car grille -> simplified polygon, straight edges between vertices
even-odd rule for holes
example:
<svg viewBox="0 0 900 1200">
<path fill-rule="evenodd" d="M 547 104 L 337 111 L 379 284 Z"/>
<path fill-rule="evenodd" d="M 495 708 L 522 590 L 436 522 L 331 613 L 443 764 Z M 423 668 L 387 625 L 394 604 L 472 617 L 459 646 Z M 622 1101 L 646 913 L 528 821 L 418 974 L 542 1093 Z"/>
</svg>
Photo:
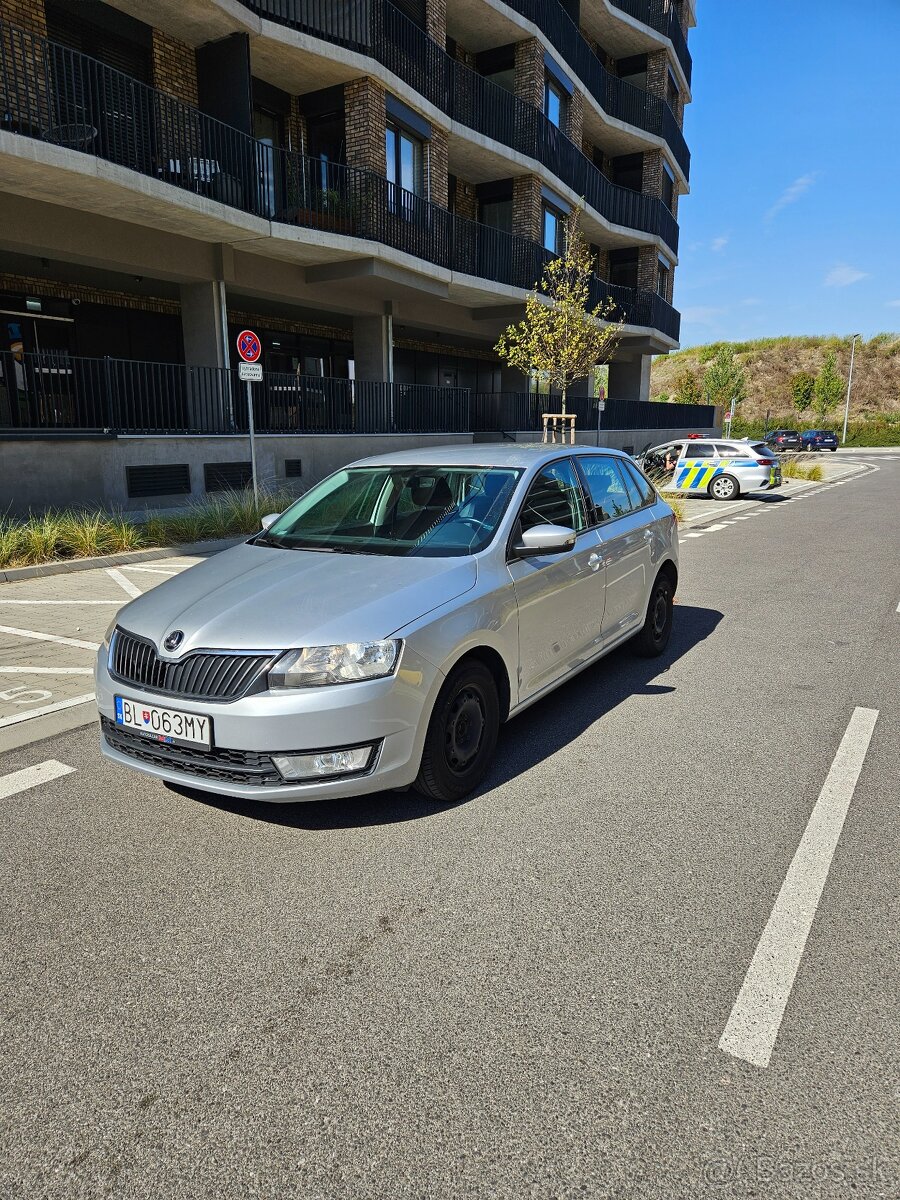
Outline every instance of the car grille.
<svg viewBox="0 0 900 1200">
<path fill-rule="evenodd" d="M 129 757 L 148 764 L 198 778 L 263 787 L 285 786 L 285 782 L 275 767 L 269 755 L 253 752 L 222 748 L 204 750 L 178 745 L 156 742 L 137 733 L 120 728 L 108 718 L 101 716 L 101 729 L 107 744 L 113 749 Z"/>
<path fill-rule="evenodd" d="M 225 652 L 198 652 L 189 654 L 176 662 L 160 658 L 153 643 L 117 628 L 111 649 L 109 669 L 112 676 L 122 682 L 164 694 L 213 701 L 231 701 L 254 691 L 264 690 L 266 672 L 278 656 L 261 654 L 241 654 Z"/>
</svg>

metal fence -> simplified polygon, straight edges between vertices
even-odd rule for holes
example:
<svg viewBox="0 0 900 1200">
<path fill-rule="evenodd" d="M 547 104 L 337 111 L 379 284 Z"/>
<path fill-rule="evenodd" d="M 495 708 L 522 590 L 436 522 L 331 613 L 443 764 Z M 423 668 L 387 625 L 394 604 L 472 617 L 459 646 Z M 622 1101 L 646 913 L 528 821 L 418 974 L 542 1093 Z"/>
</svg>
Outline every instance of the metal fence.
<svg viewBox="0 0 900 1200">
<path fill-rule="evenodd" d="M 246 435 L 249 427 L 245 386 L 231 369 L 113 359 L 93 359 L 58 353 L 16 355 L 0 353 L 0 435 L 78 434 L 83 436 L 148 435 Z M 253 385 L 254 427 L 263 434 L 458 433 L 488 431 L 539 431 L 542 412 L 558 409 L 558 398 L 534 393 L 478 393 L 468 389 L 263 372 L 263 383 Z M 710 428 L 715 420 L 714 407 L 615 400 L 607 400 L 600 427 L 608 429 Z M 566 408 L 577 415 L 577 428 L 588 431 L 597 427 L 596 401 L 589 397 L 569 397 Z"/>
<path fill-rule="evenodd" d="M 17 355 L 0 353 L 0 432 L 17 434 L 78 433 L 97 435 L 178 434 L 238 435 L 248 433 L 246 389 L 232 369 L 112 359 L 93 359 L 55 353 Z M 260 434 L 466 432 L 471 429 L 470 392 L 465 389 L 313 377 L 268 372 L 253 392 L 255 427 Z"/>
</svg>

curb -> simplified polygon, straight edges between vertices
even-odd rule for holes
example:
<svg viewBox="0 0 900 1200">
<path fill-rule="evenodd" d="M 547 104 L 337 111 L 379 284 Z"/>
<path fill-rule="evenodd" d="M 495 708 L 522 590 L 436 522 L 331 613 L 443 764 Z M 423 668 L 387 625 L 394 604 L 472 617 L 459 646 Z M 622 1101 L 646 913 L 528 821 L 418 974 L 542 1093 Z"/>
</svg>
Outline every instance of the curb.
<svg viewBox="0 0 900 1200">
<path fill-rule="evenodd" d="M 0 584 L 48 576 L 59 575 L 131 563 L 170 557 L 177 555 L 213 554 L 236 545 L 245 540 L 248 534 L 240 537 L 205 541 L 164 547 L 156 547 L 89 558 L 82 558 L 51 562 L 43 564 L 0 570 Z"/>
</svg>

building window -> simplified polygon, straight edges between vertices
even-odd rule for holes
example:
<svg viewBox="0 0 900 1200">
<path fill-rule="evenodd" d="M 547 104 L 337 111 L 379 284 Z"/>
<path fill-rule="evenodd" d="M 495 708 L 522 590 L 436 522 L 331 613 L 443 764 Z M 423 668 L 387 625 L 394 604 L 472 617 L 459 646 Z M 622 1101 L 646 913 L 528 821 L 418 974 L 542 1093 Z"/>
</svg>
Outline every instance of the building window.
<svg viewBox="0 0 900 1200">
<path fill-rule="evenodd" d="M 566 107 L 566 95 L 562 89 L 549 75 L 545 73 L 544 106 L 544 114 L 557 128 L 562 129 L 565 123 Z"/>
<path fill-rule="evenodd" d="M 487 201 L 481 202 L 481 223 L 492 228 L 508 233 L 513 233 L 513 211 L 512 198 Z"/>
<path fill-rule="evenodd" d="M 557 209 L 545 203 L 543 207 L 542 236 L 544 248 L 554 254 L 562 255 L 564 251 L 565 218 L 563 213 Z"/>
<path fill-rule="evenodd" d="M 671 264 L 662 254 L 658 255 L 657 288 L 658 294 L 664 299 L 668 300 L 671 269 Z"/>
<path fill-rule="evenodd" d="M 633 247 L 610 251 L 609 258 L 610 263 L 609 282 L 614 285 L 632 288 L 636 288 L 638 284 L 638 269 L 639 251 Z"/>
<path fill-rule="evenodd" d="M 388 124 L 386 134 L 387 179 L 392 184 L 406 192 L 419 196 L 424 195 L 424 143 L 396 125 Z"/>
<path fill-rule="evenodd" d="M 662 184 L 662 199 L 666 206 L 671 212 L 674 208 L 675 184 L 674 177 L 667 164 L 663 163 Z"/>
</svg>

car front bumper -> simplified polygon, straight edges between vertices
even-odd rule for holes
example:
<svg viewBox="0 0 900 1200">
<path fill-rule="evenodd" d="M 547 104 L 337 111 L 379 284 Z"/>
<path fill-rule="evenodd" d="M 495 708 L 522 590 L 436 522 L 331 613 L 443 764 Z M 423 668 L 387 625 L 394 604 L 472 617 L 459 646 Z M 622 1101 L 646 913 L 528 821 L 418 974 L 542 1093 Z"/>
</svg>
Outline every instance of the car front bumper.
<svg viewBox="0 0 900 1200">
<path fill-rule="evenodd" d="M 247 800 L 283 803 L 365 794 L 410 785 L 418 773 L 427 722 L 444 676 L 439 670 L 405 644 L 395 676 L 353 684 L 262 692 L 227 703 L 212 703 L 147 691 L 113 679 L 108 672 L 106 646 L 99 650 L 96 671 L 96 694 L 99 713 L 113 727 L 101 728 L 101 751 L 108 759 L 171 783 Z M 212 726 L 211 750 L 166 745 L 155 738 L 122 734 L 115 725 L 115 696 L 123 696 L 139 705 L 153 704 L 208 717 Z M 368 770 L 351 775 L 316 778 L 309 781 L 283 781 L 270 759 L 275 755 L 311 753 L 369 744 L 377 748 Z"/>
</svg>

